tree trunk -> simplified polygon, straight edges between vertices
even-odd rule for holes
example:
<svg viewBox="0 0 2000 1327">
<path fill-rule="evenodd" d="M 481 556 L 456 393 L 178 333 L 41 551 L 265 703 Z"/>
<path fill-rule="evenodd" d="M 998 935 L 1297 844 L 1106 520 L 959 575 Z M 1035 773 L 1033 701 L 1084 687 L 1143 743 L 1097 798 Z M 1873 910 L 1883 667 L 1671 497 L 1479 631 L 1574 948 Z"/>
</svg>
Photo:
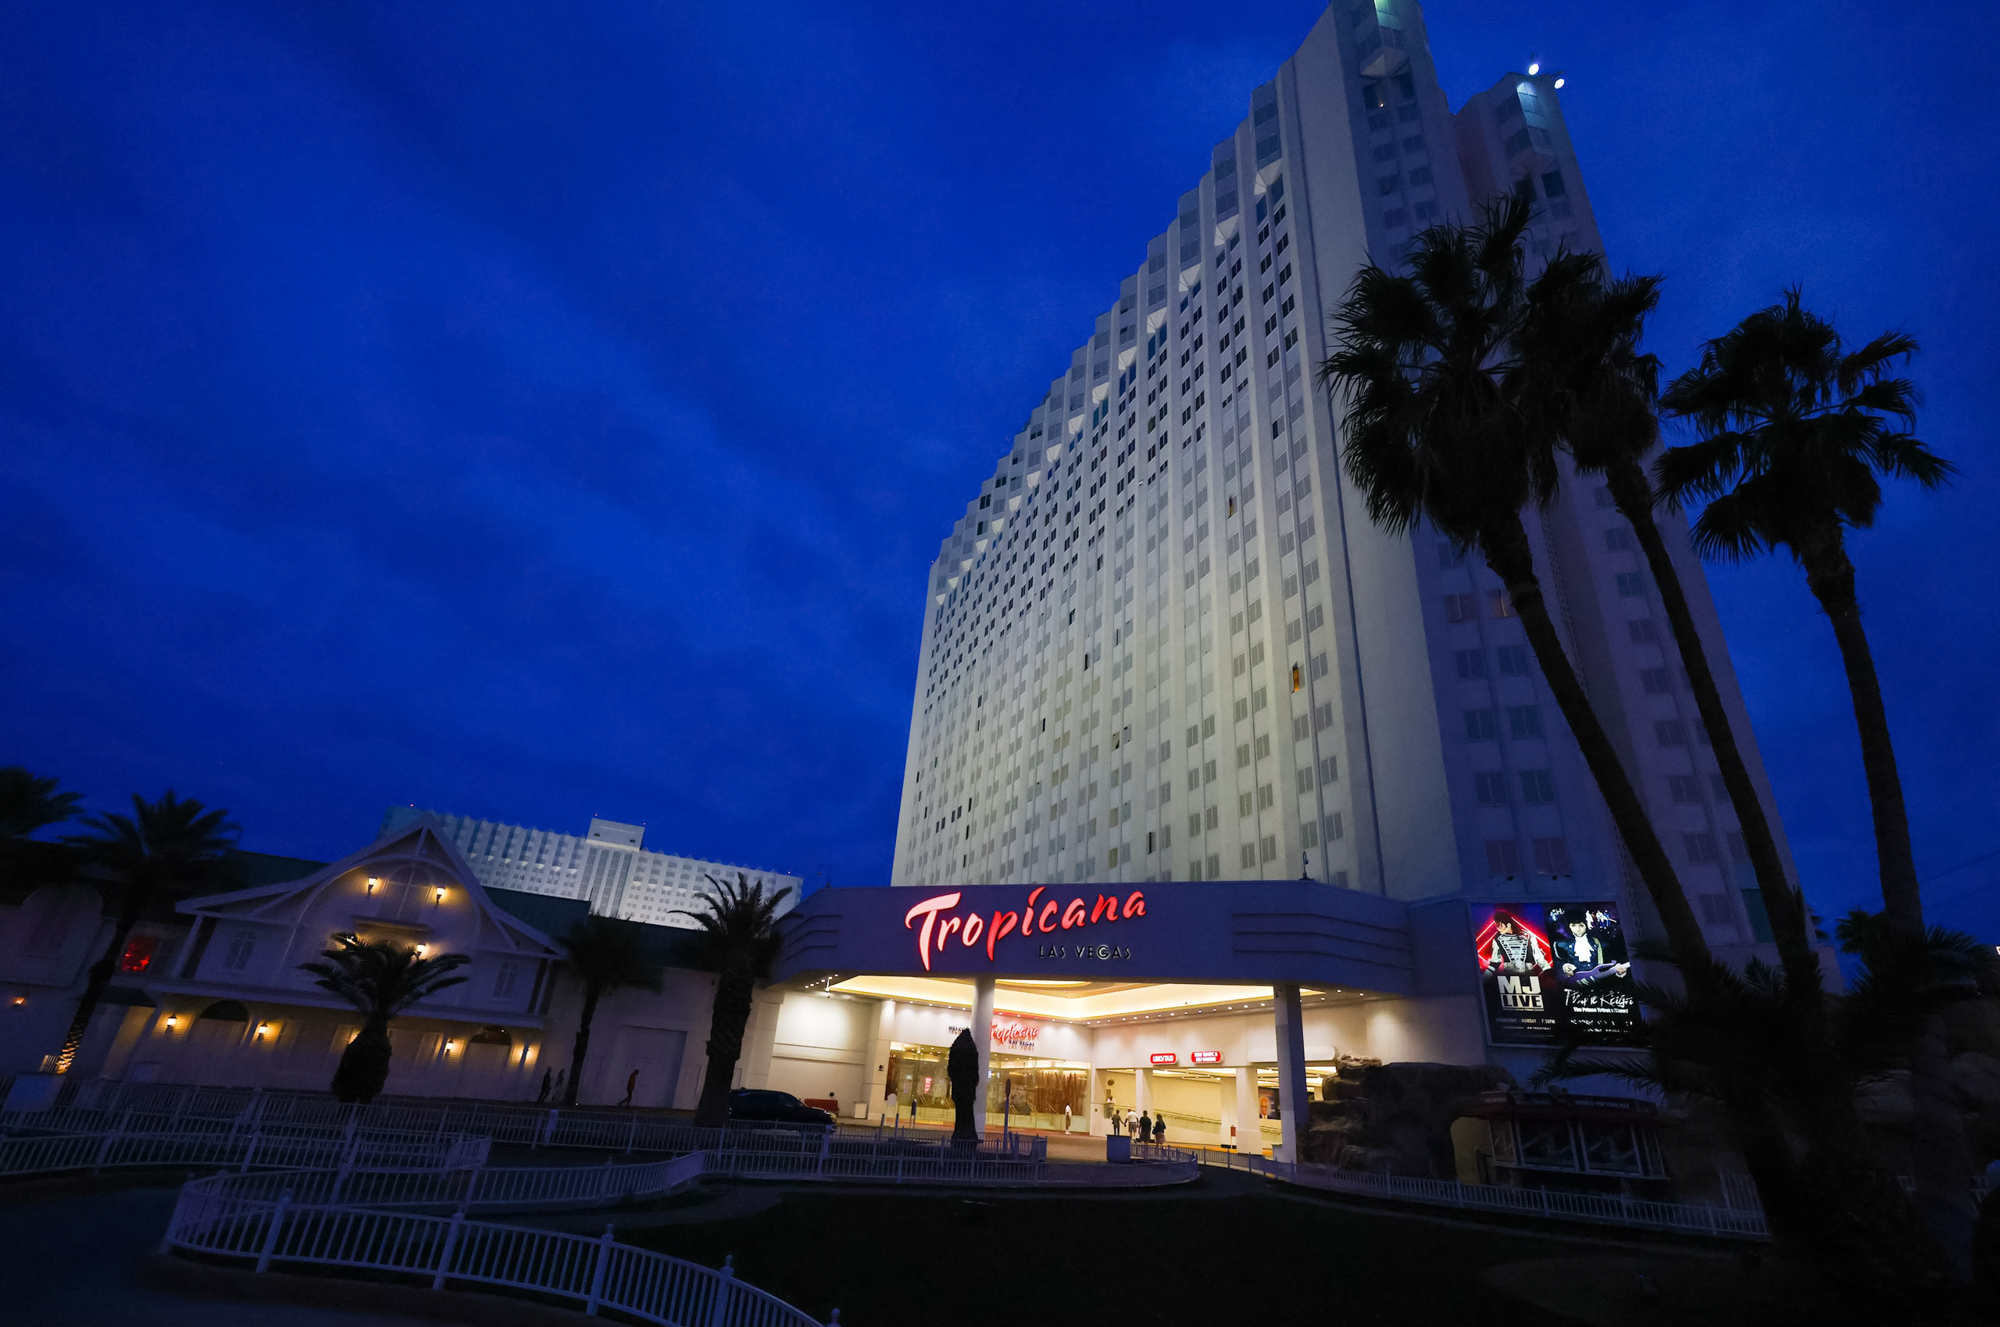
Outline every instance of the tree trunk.
<svg viewBox="0 0 2000 1327">
<path fill-rule="evenodd" d="M 707 1048 L 708 1060 L 701 1094 L 694 1119 L 697 1128 L 718 1128 L 727 1123 L 734 1070 L 740 1058 L 745 1030 L 752 1010 L 754 979 L 746 969 L 722 973 L 718 978 Z"/>
<path fill-rule="evenodd" d="M 1661 597 L 1696 704 L 1742 832 L 1790 990 L 1800 995 L 1802 1010 L 1810 1002 L 1809 1024 L 1824 1026 L 1819 961 L 1812 947 L 1802 895 L 1786 878 L 1769 818 L 1753 783 L 1727 715 L 1678 574 L 1653 516 L 1653 491 L 1644 471 L 1635 459 L 1613 466 L 1606 475 L 1616 504 L 1635 532 Z"/>
<path fill-rule="evenodd" d="M 141 910 L 137 904 L 128 902 L 121 908 L 108 947 L 98 961 L 93 964 L 76 1010 L 57 1057 L 57 1072 L 67 1074 L 81 1048 L 96 1009 L 115 974 L 118 962 Z"/>
<path fill-rule="evenodd" d="M 1859 610 L 1853 566 L 1836 536 L 1804 557 L 1808 585 L 1831 621 L 1850 689 L 1871 805 L 1887 931 L 1914 956 L 1922 955 L 1926 931 L 1906 808 L 1881 689 Z M 1948 1059 L 1942 1015 L 1933 1012 L 1922 1020 L 1909 1053 L 1914 1121 L 1911 1151 L 1918 1207 L 1961 1281 L 1969 1275 L 1974 1208 L 1969 1187 L 1970 1163 L 1962 1118 L 1946 1074 Z"/>
<path fill-rule="evenodd" d="M 589 1047 L 592 1023 L 602 991 L 597 982 L 586 983 L 584 1001 L 574 1042 L 568 1080 L 564 1088 L 562 1106 L 576 1106 L 582 1073 Z"/>
<path fill-rule="evenodd" d="M 1673 867 L 1648 818 L 1643 805 L 1564 650 L 1533 569 L 1532 553 L 1525 528 L 1518 514 L 1512 512 L 1504 523 L 1482 534 L 1481 542 L 1490 568 L 1500 577 L 1524 626 L 1537 661 L 1564 718 L 1572 732 L 1664 926 L 1673 957 L 1681 967 L 1684 981 L 1699 982 L 1710 960 L 1708 947 Z"/>
</svg>

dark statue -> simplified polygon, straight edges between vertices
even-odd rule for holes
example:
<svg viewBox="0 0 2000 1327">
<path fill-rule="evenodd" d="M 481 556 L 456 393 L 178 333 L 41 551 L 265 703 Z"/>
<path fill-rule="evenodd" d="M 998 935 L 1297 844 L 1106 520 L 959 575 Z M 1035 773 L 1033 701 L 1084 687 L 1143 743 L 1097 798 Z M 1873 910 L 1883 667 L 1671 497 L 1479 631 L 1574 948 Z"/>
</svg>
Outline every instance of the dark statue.
<svg viewBox="0 0 2000 1327">
<path fill-rule="evenodd" d="M 979 1107 L 979 1051 L 968 1028 L 961 1031 L 949 1050 L 947 1066 L 947 1075 L 951 1084 L 955 1109 L 955 1122 L 952 1138 L 953 1143 L 978 1143 L 983 1137 L 976 1112 Z"/>
</svg>

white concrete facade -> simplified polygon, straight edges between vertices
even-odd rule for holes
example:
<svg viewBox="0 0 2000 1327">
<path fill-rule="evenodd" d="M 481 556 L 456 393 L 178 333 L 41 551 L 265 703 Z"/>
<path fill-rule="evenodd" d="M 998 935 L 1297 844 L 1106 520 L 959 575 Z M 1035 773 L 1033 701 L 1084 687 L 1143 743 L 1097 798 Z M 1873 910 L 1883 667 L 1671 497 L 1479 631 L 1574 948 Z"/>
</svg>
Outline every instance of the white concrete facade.
<svg viewBox="0 0 2000 1327">
<path fill-rule="evenodd" d="M 780 911 L 789 911 L 799 900 L 803 880 L 797 875 L 645 850 L 643 826 L 593 818 L 585 835 L 577 836 L 398 806 L 387 811 L 380 831 L 386 833 L 421 816 L 432 817 L 486 886 L 584 900 L 594 912 L 657 925 L 693 928 L 696 924 L 681 913 L 699 910 L 700 900 L 715 893 L 710 876 L 733 883 L 741 876 L 769 891 L 789 889 Z"/>
<path fill-rule="evenodd" d="M 1331 6 L 1273 80 L 1251 92 L 1249 113 L 1138 264 L 957 518 L 930 572 L 893 873 L 895 885 L 1243 879 L 1296 875 L 1395 898 L 1615 898 L 1644 926 L 1620 842 L 1493 574 L 1426 532 L 1392 539 L 1375 528 L 1339 468 L 1336 412 L 1310 382 L 1332 313 L 1363 262 L 1398 263 L 1416 231 L 1526 181 L 1537 202 L 1533 254 L 1600 244 L 1550 76 L 1512 75 L 1453 113 L 1432 67 L 1420 8 L 1411 0 Z M 1576 660 L 1642 788 L 1717 951 L 1739 961 L 1760 936 L 1742 846 L 1643 561 L 1600 486 L 1571 479 L 1559 504 L 1529 518 L 1540 573 Z M 1762 770 L 1700 567 L 1677 520 L 1665 520 L 1667 534 L 1754 772 Z"/>
</svg>

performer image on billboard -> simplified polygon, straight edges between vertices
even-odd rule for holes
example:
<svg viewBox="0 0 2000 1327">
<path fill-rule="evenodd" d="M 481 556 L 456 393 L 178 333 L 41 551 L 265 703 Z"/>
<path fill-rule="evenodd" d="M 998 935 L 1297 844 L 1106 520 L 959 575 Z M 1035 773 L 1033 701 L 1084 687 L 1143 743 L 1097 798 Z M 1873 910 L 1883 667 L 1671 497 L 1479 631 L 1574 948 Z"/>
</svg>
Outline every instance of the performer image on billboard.
<svg viewBox="0 0 2000 1327">
<path fill-rule="evenodd" d="M 1523 975 L 1548 971 L 1552 965 L 1545 943 L 1541 936 L 1522 926 L 1514 915 L 1504 910 L 1495 910 L 1491 920 L 1493 933 L 1482 959 L 1482 967 L 1485 972 L 1513 975 Z"/>
<path fill-rule="evenodd" d="M 1572 1033 L 1591 1043 L 1614 1044 L 1629 1041 L 1640 1028 L 1637 993 L 1630 976 L 1632 967 L 1614 907 L 1605 903 L 1554 905 L 1548 909 L 1549 930 L 1553 941 L 1561 1015 Z"/>
</svg>

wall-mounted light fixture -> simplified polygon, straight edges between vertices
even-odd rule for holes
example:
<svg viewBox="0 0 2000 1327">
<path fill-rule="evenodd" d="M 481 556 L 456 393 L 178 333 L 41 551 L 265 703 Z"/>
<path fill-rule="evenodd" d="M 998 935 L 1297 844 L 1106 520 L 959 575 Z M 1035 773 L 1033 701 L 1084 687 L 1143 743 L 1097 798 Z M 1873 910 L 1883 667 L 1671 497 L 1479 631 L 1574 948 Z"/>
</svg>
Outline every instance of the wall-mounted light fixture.
<svg viewBox="0 0 2000 1327">
<path fill-rule="evenodd" d="M 269 1031 L 269 1024 L 260 1022 L 257 1026 L 255 1032 L 255 1037 L 260 1038 L 265 1037 Z"/>
<path fill-rule="evenodd" d="M 434 892 L 434 901 L 438 903 L 442 903 L 445 897 L 447 891 L 446 887 L 440 886 L 436 886 Z"/>
<path fill-rule="evenodd" d="M 415 954 L 420 958 L 425 956 L 429 947 L 428 943 L 421 943 L 415 946 Z"/>
<path fill-rule="evenodd" d="M 378 889 L 381 882 L 379 878 L 371 876 L 366 879 L 366 891 L 372 894 Z"/>
<path fill-rule="evenodd" d="M 457 1043 L 453 1040 L 447 1039 L 444 1044 L 444 1050 L 446 1054 L 451 1054 L 457 1049 Z"/>
<path fill-rule="evenodd" d="M 177 1028 L 179 1019 L 177 1014 L 173 1013 L 169 1013 L 164 1020 L 164 1025 L 167 1030 L 171 1031 Z"/>
<path fill-rule="evenodd" d="M 23 995 L 18 995 L 13 997 L 11 1003 L 16 1007 L 26 1006 L 27 1001 L 27 997 Z"/>
</svg>

